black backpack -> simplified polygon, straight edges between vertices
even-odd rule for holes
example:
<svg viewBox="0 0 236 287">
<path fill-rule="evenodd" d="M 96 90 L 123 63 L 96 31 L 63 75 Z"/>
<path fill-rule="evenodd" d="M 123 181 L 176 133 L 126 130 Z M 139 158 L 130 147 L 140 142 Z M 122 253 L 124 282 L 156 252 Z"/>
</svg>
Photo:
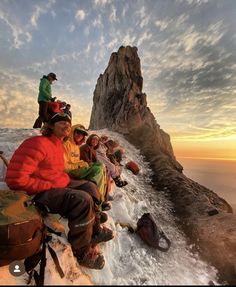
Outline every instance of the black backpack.
<svg viewBox="0 0 236 287">
<path fill-rule="evenodd" d="M 150 246 L 163 252 L 167 252 L 169 250 L 171 243 L 169 239 L 166 236 L 163 231 L 158 228 L 153 218 L 150 213 L 144 213 L 137 223 L 137 227 L 136 232 L 146 244 Z M 164 247 L 160 245 L 160 240 L 164 239 L 166 246 L 164 246 Z"/>
</svg>

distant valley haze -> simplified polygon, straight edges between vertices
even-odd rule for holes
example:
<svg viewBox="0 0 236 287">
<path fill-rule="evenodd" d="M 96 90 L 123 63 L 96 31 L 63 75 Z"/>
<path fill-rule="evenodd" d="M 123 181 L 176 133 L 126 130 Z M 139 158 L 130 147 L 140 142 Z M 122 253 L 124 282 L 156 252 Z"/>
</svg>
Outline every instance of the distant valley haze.
<svg viewBox="0 0 236 287">
<path fill-rule="evenodd" d="M 233 208 L 236 213 L 236 160 L 227 160 L 196 158 L 180 158 L 182 157 L 176 159 L 181 163 L 184 168 L 184 174 L 188 177 L 202 185 L 212 190 L 217 193 L 217 195 L 225 199 Z"/>
</svg>

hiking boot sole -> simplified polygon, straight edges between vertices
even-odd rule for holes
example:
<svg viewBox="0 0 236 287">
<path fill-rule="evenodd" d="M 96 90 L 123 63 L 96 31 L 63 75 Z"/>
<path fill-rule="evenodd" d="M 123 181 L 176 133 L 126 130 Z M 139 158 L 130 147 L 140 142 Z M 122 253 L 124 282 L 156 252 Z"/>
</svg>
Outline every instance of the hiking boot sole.
<svg viewBox="0 0 236 287">
<path fill-rule="evenodd" d="M 112 233 L 110 237 L 104 238 L 99 238 L 99 235 L 94 237 L 93 239 L 92 237 L 91 244 L 95 245 L 102 242 L 106 242 L 113 239 L 114 237 L 114 233 Z"/>
<path fill-rule="evenodd" d="M 105 264 L 105 260 L 102 260 L 100 264 L 96 263 L 98 264 L 95 263 L 94 265 L 89 265 L 84 262 L 79 262 L 78 260 L 79 265 L 90 269 L 100 270 L 103 269 L 103 268 Z"/>
</svg>

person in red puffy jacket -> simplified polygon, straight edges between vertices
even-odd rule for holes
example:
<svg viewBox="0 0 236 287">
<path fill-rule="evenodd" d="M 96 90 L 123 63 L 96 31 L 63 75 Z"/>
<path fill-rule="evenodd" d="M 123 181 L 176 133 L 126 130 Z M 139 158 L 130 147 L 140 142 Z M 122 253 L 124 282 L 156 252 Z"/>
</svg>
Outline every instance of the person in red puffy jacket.
<svg viewBox="0 0 236 287">
<path fill-rule="evenodd" d="M 34 195 L 34 201 L 36 205 L 52 213 L 58 213 L 62 216 L 68 218 L 69 233 L 68 234 L 68 240 L 71 244 L 73 252 L 79 264 L 94 269 L 102 269 L 105 263 L 104 257 L 96 251 L 95 245 L 100 242 L 109 240 L 103 230 L 99 229 L 99 233 L 94 234 L 95 218 L 95 210 L 93 198 L 94 193 L 97 197 L 98 191 L 96 185 L 85 180 L 81 181 L 71 181 L 68 175 L 64 171 L 64 156 L 63 139 L 69 135 L 71 128 L 71 120 L 69 116 L 62 113 L 58 113 L 53 116 L 48 123 L 45 124 L 42 131 L 42 136 L 35 136 L 25 140 L 18 148 L 13 155 L 8 166 L 5 179 L 8 186 L 14 190 L 24 190 L 30 195 Z"/>
<path fill-rule="evenodd" d="M 56 97 L 54 97 L 54 99 L 53 97 L 49 103 L 48 101 L 48 108 L 49 120 L 54 114 L 58 113 L 62 113 L 63 112 L 60 108 L 60 104 L 57 100 L 56 102 Z"/>
</svg>

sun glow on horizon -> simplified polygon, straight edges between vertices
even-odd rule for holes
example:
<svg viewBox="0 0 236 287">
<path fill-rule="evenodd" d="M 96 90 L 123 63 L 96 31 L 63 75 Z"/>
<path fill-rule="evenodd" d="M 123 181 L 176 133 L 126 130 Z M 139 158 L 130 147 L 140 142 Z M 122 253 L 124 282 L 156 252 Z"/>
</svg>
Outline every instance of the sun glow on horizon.
<svg viewBox="0 0 236 287">
<path fill-rule="evenodd" d="M 230 158 L 222 158 L 218 157 L 217 159 L 217 157 L 213 158 L 209 157 L 193 157 L 183 156 L 179 156 L 178 155 L 177 160 L 180 159 L 192 159 L 207 160 L 214 160 L 229 161 L 236 161 L 236 158 L 228 159 Z"/>
<path fill-rule="evenodd" d="M 219 160 L 236 160 L 236 135 L 230 135 L 224 138 L 223 137 L 219 138 L 208 138 L 204 140 L 202 139 L 190 139 L 190 137 L 186 140 L 187 139 L 174 138 L 171 140 L 175 156 L 178 158 L 206 159 Z"/>
<path fill-rule="evenodd" d="M 183 142 L 181 141 L 192 142 L 206 142 L 219 141 L 223 140 L 224 141 L 229 141 L 236 140 L 236 134 L 232 134 L 222 135 L 223 134 L 217 135 L 213 134 L 213 135 L 200 134 L 196 135 L 192 134 L 193 135 L 175 136 L 174 135 L 173 140 L 177 142 L 178 141 Z"/>
</svg>

